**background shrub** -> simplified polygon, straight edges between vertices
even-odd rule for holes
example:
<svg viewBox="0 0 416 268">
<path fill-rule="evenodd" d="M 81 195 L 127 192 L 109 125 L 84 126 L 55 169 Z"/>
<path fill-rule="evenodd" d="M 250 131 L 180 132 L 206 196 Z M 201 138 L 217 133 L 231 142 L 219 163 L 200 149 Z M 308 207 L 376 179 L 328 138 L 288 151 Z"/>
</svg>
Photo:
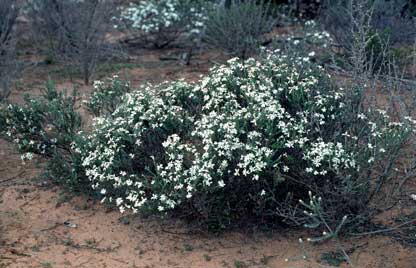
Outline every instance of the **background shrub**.
<svg viewBox="0 0 416 268">
<path fill-rule="evenodd" d="M 226 52 L 239 57 L 244 58 L 248 57 L 251 53 L 258 51 L 261 44 L 261 37 L 266 33 L 270 32 L 276 24 L 276 20 L 272 16 L 273 11 L 270 2 L 264 1 L 243 1 L 237 0 L 230 2 L 229 7 L 219 5 L 217 8 L 209 13 L 204 40 L 211 46 L 222 49 Z"/>
<path fill-rule="evenodd" d="M 391 50 L 396 47 L 412 43 L 415 37 L 414 19 L 411 13 L 411 1 L 405 0 L 394 1 L 380 0 L 367 0 L 363 1 L 351 0 L 329 0 L 324 2 L 321 12 L 320 18 L 326 30 L 330 32 L 333 37 L 336 44 L 342 48 L 341 54 L 345 54 L 350 66 L 355 72 L 362 73 L 371 73 L 383 71 L 389 67 L 393 54 Z"/>
<path fill-rule="evenodd" d="M 0 101 L 8 97 L 11 91 L 11 86 L 13 78 L 15 78 L 18 73 L 18 63 L 16 57 L 16 53 L 15 49 L 16 43 L 16 30 L 17 18 L 19 14 L 19 7 L 16 1 L 10 0 L 5 0 L 0 2 L 0 90 Z"/>
<path fill-rule="evenodd" d="M 158 48 L 162 48 L 168 46 L 182 36 L 186 36 L 190 40 L 201 35 L 201 32 L 205 24 L 207 11 L 210 6 L 210 1 L 190 0 L 147 0 L 136 3 L 132 3 L 127 7 L 123 8 L 121 14 L 120 19 L 123 27 L 129 30 L 129 32 L 137 36 L 132 39 L 142 41 Z"/>
<path fill-rule="evenodd" d="M 100 61 L 107 60 L 114 56 L 119 56 L 118 52 L 113 45 L 110 45 L 106 39 L 106 35 L 111 28 L 111 20 L 115 13 L 115 6 L 113 1 L 107 0 L 91 0 L 87 1 L 67 0 L 32 0 L 29 4 L 29 15 L 34 38 L 40 48 L 49 58 L 73 67 L 80 69 L 85 83 L 88 84 L 93 73 L 97 65 Z"/>
</svg>

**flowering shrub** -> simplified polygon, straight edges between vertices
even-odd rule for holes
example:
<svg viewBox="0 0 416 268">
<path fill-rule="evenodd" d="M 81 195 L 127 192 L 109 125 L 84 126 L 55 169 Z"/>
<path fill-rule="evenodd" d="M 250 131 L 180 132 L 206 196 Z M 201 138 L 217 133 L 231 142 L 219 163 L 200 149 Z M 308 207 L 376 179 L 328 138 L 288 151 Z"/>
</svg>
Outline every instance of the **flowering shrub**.
<svg viewBox="0 0 416 268">
<path fill-rule="evenodd" d="M 290 59 L 287 55 L 268 53 L 262 60 L 249 59 L 243 62 L 233 58 L 225 65 L 214 68 L 207 77 L 195 84 L 181 81 L 146 87 L 142 90 L 126 94 L 114 113 L 96 118 L 92 132 L 79 149 L 86 174 L 94 189 L 102 194 L 104 201 L 114 202 L 122 212 L 127 209 L 162 213 L 180 211 L 186 215 L 210 223 L 217 228 L 259 217 L 263 221 L 282 218 L 297 224 L 307 223 L 310 217 L 299 208 L 298 199 L 306 200 L 309 191 L 325 199 L 322 205 L 328 224 L 334 224 L 345 215 L 362 215 L 367 209 L 372 197 L 378 190 L 374 179 L 376 167 L 397 156 L 400 152 L 400 147 L 413 133 L 414 120 L 407 118 L 402 122 L 393 122 L 384 111 L 367 109 L 356 101 L 361 91 L 346 91 L 333 85 L 323 69 L 310 62 L 308 57 Z M 385 176 L 392 175 L 390 168 Z"/>
<path fill-rule="evenodd" d="M 137 4 L 131 2 L 130 6 L 122 10 L 120 20 L 131 30 L 139 31 L 146 40 L 159 48 L 165 47 L 178 38 L 182 34 L 186 34 L 190 36 L 199 35 L 202 30 L 206 20 L 206 12 L 207 4 L 202 1 L 194 0 L 148 0 L 142 1 Z"/>
</svg>

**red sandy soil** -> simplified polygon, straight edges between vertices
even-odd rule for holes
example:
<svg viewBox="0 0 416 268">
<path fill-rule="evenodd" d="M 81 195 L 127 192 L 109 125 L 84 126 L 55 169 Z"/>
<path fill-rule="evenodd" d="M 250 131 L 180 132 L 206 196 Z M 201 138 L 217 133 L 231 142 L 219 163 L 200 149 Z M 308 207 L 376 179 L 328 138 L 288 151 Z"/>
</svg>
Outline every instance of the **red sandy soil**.
<svg viewBox="0 0 416 268">
<path fill-rule="evenodd" d="M 270 234 L 262 232 L 226 232 L 218 235 L 192 230 L 186 224 L 170 220 L 162 220 L 121 213 L 85 196 L 74 196 L 48 181 L 40 179 L 42 160 L 37 159 L 23 165 L 15 148 L 4 140 L 0 140 L 0 268 L 60 267 L 115 268 L 133 267 L 148 268 L 152 267 L 205 268 L 235 267 L 240 268 L 259 267 L 282 268 L 305 268 L 332 267 L 320 261 L 322 253 L 337 250 L 336 242 L 326 242 L 322 244 L 299 243 L 299 237 L 307 238 L 307 233 L 292 232 L 277 230 Z M 374 268 L 409 268 L 416 267 L 416 248 L 406 248 L 386 235 L 360 238 L 349 238 L 341 242 L 342 246 L 348 253 L 354 266 L 343 263 L 341 267 Z M 195 80 L 209 68 L 212 64 L 202 58 L 201 63 L 186 67 L 174 62 L 158 65 L 154 69 L 136 68 L 127 70 L 136 85 L 146 81 L 157 81 L 180 78 Z M 37 89 L 44 81 L 49 69 L 45 67 L 26 74 L 22 81 L 24 88 L 32 88 L 31 94 L 39 94 Z M 147 53 L 134 59 L 140 62 L 150 61 L 159 62 L 159 53 Z M 21 102 L 24 91 L 15 91 L 11 97 L 12 102 Z M 59 88 L 72 87 L 70 82 L 61 80 L 58 84 Z M 66 221 L 76 224 L 76 228 L 67 227 L 62 223 Z M 86 95 L 91 88 L 83 86 L 82 90 Z"/>
</svg>

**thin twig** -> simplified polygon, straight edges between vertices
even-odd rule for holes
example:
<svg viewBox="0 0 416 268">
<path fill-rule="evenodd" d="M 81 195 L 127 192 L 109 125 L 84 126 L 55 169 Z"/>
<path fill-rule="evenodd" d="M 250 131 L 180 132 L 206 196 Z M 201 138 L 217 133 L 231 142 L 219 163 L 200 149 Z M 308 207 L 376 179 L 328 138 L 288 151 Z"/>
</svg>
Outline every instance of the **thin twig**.
<svg viewBox="0 0 416 268">
<path fill-rule="evenodd" d="M 390 232 L 394 231 L 400 228 L 409 224 L 416 223 L 416 219 L 411 219 L 413 220 L 408 221 L 393 227 L 384 229 L 367 232 L 359 233 L 350 233 L 350 235 L 357 236 L 361 236 L 377 234 L 381 233 Z"/>
<path fill-rule="evenodd" d="M 0 184 L 10 181 L 11 181 L 18 178 L 19 177 L 25 173 L 25 170 L 22 171 L 16 175 L 6 179 L 0 181 Z"/>
</svg>

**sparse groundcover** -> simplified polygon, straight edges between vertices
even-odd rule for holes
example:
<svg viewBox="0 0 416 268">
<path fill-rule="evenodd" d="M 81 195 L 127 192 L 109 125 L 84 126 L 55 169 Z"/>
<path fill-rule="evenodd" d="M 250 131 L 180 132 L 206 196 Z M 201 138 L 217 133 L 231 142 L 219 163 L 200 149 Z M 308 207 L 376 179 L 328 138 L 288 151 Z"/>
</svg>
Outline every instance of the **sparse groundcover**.
<svg viewBox="0 0 416 268">
<path fill-rule="evenodd" d="M 403 153 L 402 146 L 414 133 L 414 121 L 408 117 L 398 122 L 389 117 L 385 111 L 366 108 L 361 101 L 363 90 L 354 88 L 344 89 L 337 87 L 326 72 L 307 57 L 292 57 L 276 52 L 267 52 L 259 60 L 251 59 L 244 61 L 234 58 L 224 65 L 213 68 L 207 76 L 197 83 L 189 83 L 182 81 L 168 82 L 155 86 L 150 85 L 124 95 L 114 111 L 96 100 L 95 96 L 111 96 L 103 91 L 129 92 L 123 87 L 129 87 L 115 78 L 108 83 L 95 82 L 97 92 L 88 107 L 101 116 L 96 116 L 91 133 L 78 132 L 78 124 L 74 124 L 71 131 L 55 132 L 54 149 L 63 140 L 65 147 L 51 156 L 60 156 L 63 151 L 70 157 L 60 158 L 66 165 L 66 182 L 88 184 L 106 202 L 115 203 L 122 212 L 126 210 L 156 214 L 189 217 L 211 228 L 225 228 L 250 222 L 259 224 L 284 222 L 318 228 L 326 228 L 325 224 L 338 231 L 338 226 L 351 226 L 364 221 L 372 211 L 370 204 L 373 199 L 381 194 L 380 188 L 387 179 L 394 175 L 395 161 Z M 41 128 L 32 129 L 33 122 L 47 122 L 58 130 L 65 126 L 56 123 L 59 117 L 31 108 L 35 103 L 28 101 L 28 107 L 11 106 L 2 113 L 6 124 L 6 133 L 9 137 L 22 136 L 15 141 L 23 152 L 38 153 L 32 141 L 49 133 Z M 72 114 L 75 109 L 51 99 L 62 115 Z M 382 176 L 377 172 L 380 165 L 385 167 Z M 57 100 L 62 100 L 62 95 L 57 95 Z"/>
</svg>

